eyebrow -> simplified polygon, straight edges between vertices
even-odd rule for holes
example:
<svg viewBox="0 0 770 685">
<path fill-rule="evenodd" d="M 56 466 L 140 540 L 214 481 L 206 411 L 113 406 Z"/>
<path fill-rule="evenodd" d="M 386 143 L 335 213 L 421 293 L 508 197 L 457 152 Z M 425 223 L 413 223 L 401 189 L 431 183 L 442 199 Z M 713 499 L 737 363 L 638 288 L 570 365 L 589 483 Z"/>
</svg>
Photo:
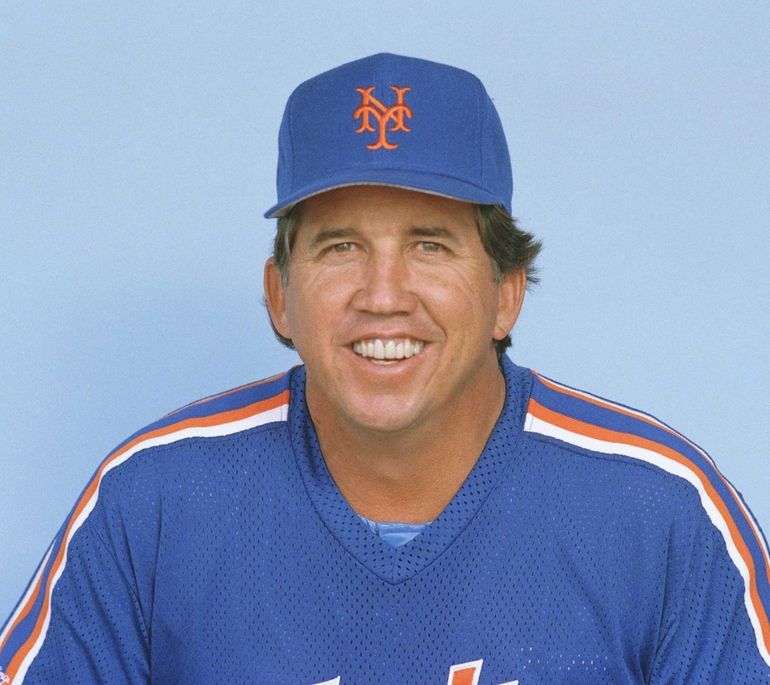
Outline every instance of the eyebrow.
<svg viewBox="0 0 770 685">
<path fill-rule="evenodd" d="M 439 238 L 448 239 L 455 239 L 456 237 L 454 232 L 444 227 L 438 226 L 412 226 L 408 231 L 408 235 L 412 237 Z"/>
</svg>

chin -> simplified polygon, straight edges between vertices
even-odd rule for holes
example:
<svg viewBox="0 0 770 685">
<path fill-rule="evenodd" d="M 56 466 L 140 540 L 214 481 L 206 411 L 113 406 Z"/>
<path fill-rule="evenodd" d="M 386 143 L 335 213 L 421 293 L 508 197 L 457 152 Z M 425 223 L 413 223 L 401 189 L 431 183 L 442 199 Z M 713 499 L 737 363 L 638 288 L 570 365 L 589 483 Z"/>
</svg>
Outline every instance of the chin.
<svg viewBox="0 0 770 685">
<path fill-rule="evenodd" d="M 403 401 L 395 398 L 389 402 L 372 402 L 366 405 L 367 409 L 361 412 L 361 404 L 351 411 L 351 407 L 347 407 L 339 415 L 345 417 L 348 423 L 361 430 L 387 434 L 392 434 L 412 427 L 418 420 L 417 412 L 406 406 Z"/>
</svg>

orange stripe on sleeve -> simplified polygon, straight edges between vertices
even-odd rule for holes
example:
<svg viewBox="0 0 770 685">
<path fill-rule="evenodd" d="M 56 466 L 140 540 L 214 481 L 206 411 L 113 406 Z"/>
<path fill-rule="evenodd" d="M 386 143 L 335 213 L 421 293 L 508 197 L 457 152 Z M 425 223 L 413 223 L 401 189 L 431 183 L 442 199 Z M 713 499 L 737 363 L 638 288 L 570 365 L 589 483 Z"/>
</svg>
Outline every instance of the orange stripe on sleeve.
<svg viewBox="0 0 770 685">
<path fill-rule="evenodd" d="M 727 506 L 706 475 L 697 465 L 680 453 L 662 444 L 633 434 L 620 432 L 590 424 L 559 413 L 545 407 L 530 397 L 528 413 L 543 421 L 574 433 L 605 442 L 624 444 L 654 452 L 687 468 L 695 475 L 709 498 L 720 513 L 728 528 L 732 544 L 745 564 L 749 574 L 749 594 L 759 622 L 763 644 L 770 652 L 770 623 L 758 592 L 757 573 L 753 558 Z"/>
<path fill-rule="evenodd" d="M 762 556 L 766 581 L 770 586 L 770 554 L 763 540 L 758 527 L 747 510 L 731 483 L 724 477 L 708 454 L 681 434 L 655 418 L 640 412 L 633 411 L 624 407 L 584 392 L 580 392 L 553 382 L 537 373 L 533 372 L 538 379 L 547 387 L 556 392 L 579 399 L 608 410 L 643 421 L 649 425 L 656 427 L 685 442 L 698 452 L 702 456 L 714 467 L 714 472 L 731 494 L 733 501 L 743 513 Z"/>
<path fill-rule="evenodd" d="M 43 629 L 50 605 L 53 581 L 64 562 L 73 527 L 90 501 L 97 493 L 103 476 L 119 458 L 131 450 L 137 449 L 142 443 L 192 428 L 203 428 L 230 423 L 251 417 L 288 403 L 290 394 L 287 388 L 281 393 L 238 409 L 230 410 L 209 416 L 190 418 L 140 435 L 109 455 L 101 465 L 87 487 L 70 516 L 59 550 L 51 567 L 46 584 L 42 607 L 32 632 L 10 662 L 5 672 L 12 681 L 25 658 L 34 647 Z M 31 596 L 24 609 L 13 624 L 18 625 L 30 612 L 35 603 Z M 35 598 L 39 593 L 39 586 L 35 591 Z"/>
<path fill-rule="evenodd" d="M 15 619 L 9 628 L 4 639 L 0 645 L 0 653 L 3 650 L 8 640 L 16 628 L 29 613 L 36 602 L 42 585 L 42 580 L 45 572 L 42 572 L 36 582 L 34 589 L 24 606 Z"/>
</svg>

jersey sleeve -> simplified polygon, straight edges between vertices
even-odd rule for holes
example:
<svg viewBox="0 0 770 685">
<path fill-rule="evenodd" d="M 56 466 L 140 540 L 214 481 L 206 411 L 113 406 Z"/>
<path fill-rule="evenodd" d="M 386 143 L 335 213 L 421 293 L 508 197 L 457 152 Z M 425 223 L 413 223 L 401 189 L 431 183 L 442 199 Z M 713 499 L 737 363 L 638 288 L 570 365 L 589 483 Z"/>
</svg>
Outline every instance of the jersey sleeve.
<svg viewBox="0 0 770 685">
<path fill-rule="evenodd" d="M 101 683 L 138 685 L 149 683 L 149 640 L 145 617 L 146 603 L 141 603 L 136 563 L 132 556 L 128 532 L 123 528 L 120 502 L 114 502 L 114 488 L 97 473 L 60 529 L 18 605 L 0 634 L 0 681 L 1 685 L 74 684 L 83 685 Z"/>
<path fill-rule="evenodd" d="M 651 685 L 683 685 L 693 683 L 701 685 L 770 685 L 770 658 L 768 654 L 768 598 L 770 594 L 766 549 L 760 530 L 747 510 L 742 531 L 735 524 L 732 530 L 719 531 L 702 510 L 696 519 L 689 541 L 671 541 L 679 547 L 680 569 L 666 591 L 665 603 L 667 607 L 661 628 L 661 637 L 650 680 Z"/>
</svg>

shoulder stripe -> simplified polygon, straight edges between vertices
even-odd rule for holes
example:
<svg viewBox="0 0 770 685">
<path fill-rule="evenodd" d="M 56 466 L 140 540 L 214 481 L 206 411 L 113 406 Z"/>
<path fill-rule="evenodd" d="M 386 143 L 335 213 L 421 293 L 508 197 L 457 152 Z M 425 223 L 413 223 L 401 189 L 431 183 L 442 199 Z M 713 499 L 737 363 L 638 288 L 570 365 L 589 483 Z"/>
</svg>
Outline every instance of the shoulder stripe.
<svg viewBox="0 0 770 685">
<path fill-rule="evenodd" d="M 541 383 L 551 389 L 569 396 L 581 399 L 598 407 L 606 408 L 621 415 L 635 418 L 647 424 L 663 431 L 684 444 L 698 455 L 710 467 L 709 471 L 729 493 L 732 500 L 737 506 L 748 524 L 762 557 L 761 561 L 765 571 L 766 577 L 770 579 L 770 554 L 760 528 L 733 485 L 725 478 L 707 452 L 691 441 L 686 437 L 655 417 L 631 408 L 558 383 L 539 374 L 534 374 Z"/>
<path fill-rule="evenodd" d="M 168 413 L 163 419 L 172 417 L 184 412 L 193 407 L 236 394 L 244 393 L 244 391 L 252 389 L 258 386 L 263 386 L 282 380 L 286 377 L 287 373 L 281 373 L 264 379 L 246 384 L 206 397 L 183 406 Z"/>
<path fill-rule="evenodd" d="M 718 470 L 706 452 L 662 422 L 647 414 L 562 385 L 536 374 L 536 382 L 529 403 L 524 430 L 549 436 L 599 453 L 624 455 L 656 466 L 687 481 L 695 487 L 705 512 L 724 540 L 729 555 L 744 581 L 744 601 L 761 656 L 770 666 L 770 623 L 767 616 L 770 603 L 770 559 L 761 531 L 737 492 Z"/>
<path fill-rule="evenodd" d="M 26 607 L 34 606 L 37 602 L 40 592 L 40 580 L 46 568 L 56 541 L 55 539 L 49 547 L 31 580 L 24 595 L 13 612 L 8 620 L 5 628 L 0 634 L 0 654 L 5 647 L 11 633 L 21 621 Z"/>
<path fill-rule="evenodd" d="M 96 504 L 102 480 L 107 473 L 141 451 L 153 447 L 171 444 L 187 438 L 226 436 L 244 431 L 260 425 L 287 420 L 289 401 L 288 377 L 279 393 L 239 407 L 214 413 L 181 418 L 182 412 L 178 421 L 170 423 L 163 419 L 137 434 L 121 445 L 104 460 L 86 487 L 65 524 L 61 538 L 55 541 L 39 568 L 23 599 L 0 637 L 0 657 L 6 645 L 19 644 L 4 672 L 14 685 L 21 685 L 27 671 L 43 644 L 50 620 L 50 607 L 52 592 L 66 565 L 68 547 L 74 535 L 86 520 Z M 16 632 L 25 634 L 16 636 Z"/>
</svg>

